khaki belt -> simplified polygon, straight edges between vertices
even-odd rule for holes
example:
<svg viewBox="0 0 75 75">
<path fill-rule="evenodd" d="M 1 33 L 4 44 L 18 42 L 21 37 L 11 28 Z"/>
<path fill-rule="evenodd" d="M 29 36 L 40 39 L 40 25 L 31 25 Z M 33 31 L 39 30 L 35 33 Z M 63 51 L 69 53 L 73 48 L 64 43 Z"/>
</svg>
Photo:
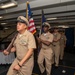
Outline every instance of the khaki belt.
<svg viewBox="0 0 75 75">
<path fill-rule="evenodd" d="M 41 48 L 45 50 L 50 49 L 48 48 Z"/>
</svg>

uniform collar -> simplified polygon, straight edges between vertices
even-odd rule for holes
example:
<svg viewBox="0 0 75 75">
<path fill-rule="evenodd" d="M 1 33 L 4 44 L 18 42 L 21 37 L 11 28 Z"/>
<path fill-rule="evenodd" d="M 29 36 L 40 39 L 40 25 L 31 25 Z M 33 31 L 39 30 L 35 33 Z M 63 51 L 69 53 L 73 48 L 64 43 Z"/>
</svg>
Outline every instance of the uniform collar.
<svg viewBox="0 0 75 75">
<path fill-rule="evenodd" d="M 44 34 L 48 34 L 49 32 L 49 31 L 46 33 L 42 33 Z"/>
<path fill-rule="evenodd" d="M 28 30 L 24 30 L 26 31 L 22 34 L 19 33 L 18 35 L 19 37 L 26 36 L 28 32 Z"/>
<path fill-rule="evenodd" d="M 46 32 L 48 33 L 43 33 L 44 36 L 48 35 L 50 32 Z"/>
<path fill-rule="evenodd" d="M 28 34 L 28 30 L 26 30 L 23 35 L 27 35 Z"/>
</svg>

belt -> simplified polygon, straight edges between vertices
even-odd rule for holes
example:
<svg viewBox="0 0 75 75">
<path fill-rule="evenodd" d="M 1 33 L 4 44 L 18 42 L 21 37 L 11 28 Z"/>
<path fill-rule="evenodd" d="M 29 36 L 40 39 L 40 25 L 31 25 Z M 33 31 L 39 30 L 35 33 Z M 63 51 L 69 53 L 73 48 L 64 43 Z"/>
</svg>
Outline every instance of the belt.
<svg viewBox="0 0 75 75">
<path fill-rule="evenodd" d="M 50 49 L 48 48 L 41 48 L 45 50 Z"/>
</svg>

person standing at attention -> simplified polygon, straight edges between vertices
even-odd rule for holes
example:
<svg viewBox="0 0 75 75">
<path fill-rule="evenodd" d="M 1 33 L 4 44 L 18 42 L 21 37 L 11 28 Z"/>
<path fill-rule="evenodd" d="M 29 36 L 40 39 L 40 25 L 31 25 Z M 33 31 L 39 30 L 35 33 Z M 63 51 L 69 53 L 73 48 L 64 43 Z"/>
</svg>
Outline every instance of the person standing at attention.
<svg viewBox="0 0 75 75">
<path fill-rule="evenodd" d="M 62 30 L 60 33 L 61 34 L 60 43 L 60 60 L 63 60 L 64 53 L 64 49 L 66 45 L 66 41 L 67 39 L 65 35 L 65 31 Z"/>
<path fill-rule="evenodd" d="M 60 42 L 61 34 L 59 32 L 58 28 L 54 28 L 54 32 L 53 33 L 54 37 L 52 45 L 53 45 L 52 49 L 53 47 L 54 57 L 55 67 L 57 68 L 59 64 L 59 60 L 60 52 Z"/>
<path fill-rule="evenodd" d="M 53 35 L 49 32 L 50 26 L 50 24 L 46 22 L 44 22 L 43 24 L 44 28 L 43 26 L 44 33 L 39 36 L 38 40 L 42 45 L 41 44 L 41 49 L 38 56 L 38 63 L 41 73 L 41 75 L 43 75 L 43 74 L 45 71 L 46 68 L 46 71 L 47 75 L 50 75 L 51 74 L 52 62 L 52 58 L 53 52 L 51 46 L 51 44 L 53 40 Z M 44 65 L 43 64 L 44 60 L 45 58 L 45 68 Z"/>
</svg>

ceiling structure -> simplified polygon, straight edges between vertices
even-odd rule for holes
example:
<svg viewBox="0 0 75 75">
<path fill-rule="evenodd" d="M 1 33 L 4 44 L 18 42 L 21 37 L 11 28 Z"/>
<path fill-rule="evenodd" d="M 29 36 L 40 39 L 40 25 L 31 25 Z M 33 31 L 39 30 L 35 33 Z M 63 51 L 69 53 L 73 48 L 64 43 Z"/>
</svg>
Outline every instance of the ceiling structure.
<svg viewBox="0 0 75 75">
<path fill-rule="evenodd" d="M 61 26 L 63 25 L 71 27 L 75 27 L 75 0 L 28 0 L 30 3 L 31 11 L 32 9 L 33 16 L 35 23 L 36 27 L 40 27 L 41 23 L 41 21 L 42 9 L 43 9 L 46 20 L 50 23 L 52 27 L 55 26 Z M 26 16 L 26 2 L 27 0 L 15 0 L 17 2 L 17 6 L 5 9 L 1 9 L 0 7 L 0 16 L 1 16 L 4 18 L 0 18 L 0 29 L 4 29 L 2 28 L 7 27 L 11 28 L 16 26 L 16 20 L 18 16 L 23 15 L 21 16 Z M 0 5 L 13 1 L 13 0 L 0 0 Z"/>
</svg>

